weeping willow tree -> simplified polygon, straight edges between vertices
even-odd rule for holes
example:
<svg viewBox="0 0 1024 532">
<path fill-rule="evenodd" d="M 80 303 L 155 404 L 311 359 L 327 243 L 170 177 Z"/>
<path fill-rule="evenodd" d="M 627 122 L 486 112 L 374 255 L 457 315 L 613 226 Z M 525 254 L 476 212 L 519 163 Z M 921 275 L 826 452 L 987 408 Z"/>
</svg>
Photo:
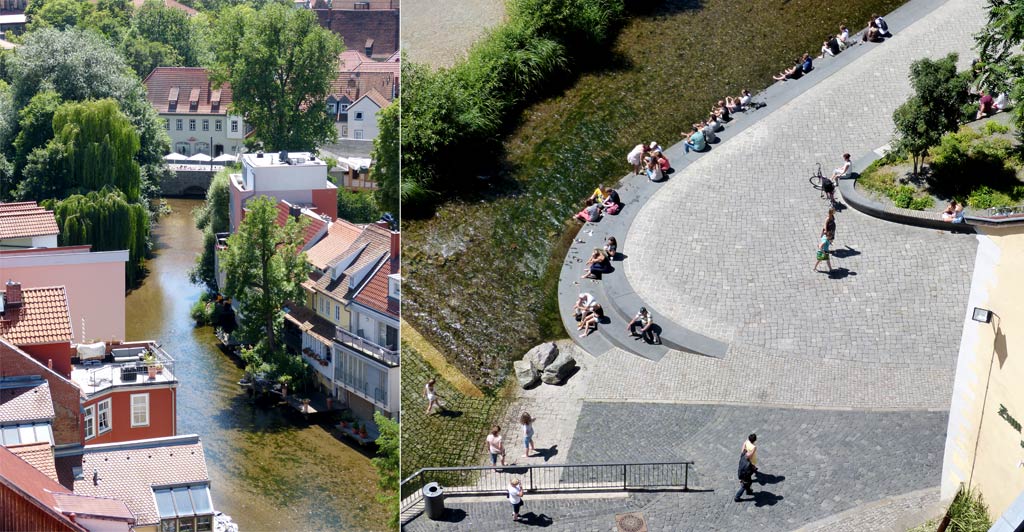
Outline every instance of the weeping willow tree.
<svg viewBox="0 0 1024 532">
<path fill-rule="evenodd" d="M 66 178 L 73 187 L 79 187 L 83 190 L 98 190 L 108 185 L 122 191 L 128 200 L 134 202 L 139 200 L 141 184 L 139 165 L 135 158 L 141 146 L 138 133 L 113 99 L 103 99 L 76 103 L 68 103 L 58 107 L 53 119 L 54 141 L 67 146 L 64 157 Z"/>
<path fill-rule="evenodd" d="M 145 257 L 148 250 L 150 220 L 148 211 L 144 205 L 129 200 L 122 191 L 107 186 L 98 191 L 92 191 L 84 195 L 77 194 L 60 201 L 50 200 L 43 203 L 46 208 L 53 210 L 60 230 L 58 241 L 61 246 L 90 244 L 93 251 L 129 250 L 129 260 L 126 266 L 126 282 L 133 287 L 141 277 Z"/>
</svg>

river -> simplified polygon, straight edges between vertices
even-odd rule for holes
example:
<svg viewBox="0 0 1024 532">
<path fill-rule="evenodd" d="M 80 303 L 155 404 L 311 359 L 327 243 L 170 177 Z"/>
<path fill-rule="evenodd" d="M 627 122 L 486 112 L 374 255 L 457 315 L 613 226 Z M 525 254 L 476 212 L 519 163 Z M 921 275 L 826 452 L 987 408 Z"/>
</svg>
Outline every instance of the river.
<svg viewBox="0 0 1024 532">
<path fill-rule="evenodd" d="M 278 409 L 266 409 L 252 406 L 237 383 L 243 371 L 218 348 L 210 327 L 194 328 L 188 312 L 203 290 L 189 282 L 187 274 L 201 248 L 202 235 L 193 225 L 191 213 L 201 200 L 168 199 L 173 213 L 163 216 L 154 228 L 155 257 L 148 262 L 149 273 L 142 286 L 127 296 L 127 339 L 157 339 L 176 361 L 175 373 L 179 380 L 178 409 L 178 434 L 198 433 L 204 445 L 215 507 L 232 517 L 242 530 L 385 530 L 386 510 L 375 500 L 376 473 L 368 457 L 334 438 L 326 429 Z"/>
</svg>

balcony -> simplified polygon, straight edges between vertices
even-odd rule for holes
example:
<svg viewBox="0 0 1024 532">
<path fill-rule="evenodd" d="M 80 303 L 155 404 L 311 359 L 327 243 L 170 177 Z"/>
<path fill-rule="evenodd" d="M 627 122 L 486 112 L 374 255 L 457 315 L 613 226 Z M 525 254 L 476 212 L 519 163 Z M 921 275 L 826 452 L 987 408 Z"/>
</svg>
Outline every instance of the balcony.
<svg viewBox="0 0 1024 532">
<path fill-rule="evenodd" d="M 119 386 L 161 385 L 177 383 L 173 373 L 174 359 L 155 342 L 133 342 L 128 343 L 108 345 L 102 357 L 87 359 L 72 357 L 71 379 L 88 396 Z"/>
<path fill-rule="evenodd" d="M 381 362 L 391 367 L 397 367 L 400 363 L 399 352 L 395 349 L 391 349 L 377 344 L 367 339 L 363 338 L 340 327 L 336 327 L 336 332 L 335 341 L 359 353 Z"/>
</svg>

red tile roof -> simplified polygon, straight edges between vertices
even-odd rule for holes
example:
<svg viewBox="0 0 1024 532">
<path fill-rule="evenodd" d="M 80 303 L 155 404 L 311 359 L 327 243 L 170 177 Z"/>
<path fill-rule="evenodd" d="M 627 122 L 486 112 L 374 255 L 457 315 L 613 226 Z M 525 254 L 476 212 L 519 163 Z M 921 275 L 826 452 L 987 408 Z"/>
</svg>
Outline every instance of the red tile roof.
<svg viewBox="0 0 1024 532">
<path fill-rule="evenodd" d="M 331 224 L 325 237 L 307 251 L 307 261 L 317 269 L 324 269 L 330 261 L 344 252 L 358 237 L 362 231 L 363 227 L 339 218 Z"/>
<path fill-rule="evenodd" d="M 194 15 L 198 13 L 198 11 L 192 8 L 182 4 L 174 0 L 163 0 L 164 6 L 176 9 L 183 11 L 190 16 Z M 141 7 L 147 0 L 133 0 L 133 4 L 136 9 Z"/>
<path fill-rule="evenodd" d="M 318 238 L 323 235 L 328 223 L 318 216 L 312 214 L 305 210 L 303 210 L 300 216 L 300 221 L 304 219 L 309 221 L 303 231 L 303 244 L 299 251 L 307 250 Z M 284 200 L 280 200 L 277 205 L 277 217 L 275 221 L 278 226 L 284 227 L 291 216 L 291 211 L 292 205 Z"/>
<path fill-rule="evenodd" d="M 48 211 L 40 207 L 34 202 L 21 202 L 17 203 L 0 204 L 0 239 L 8 239 L 59 234 L 59 230 L 52 211 Z"/>
<path fill-rule="evenodd" d="M 86 446 L 83 451 L 82 462 L 83 478 L 74 480 L 74 490 L 76 494 L 98 497 L 110 497 L 124 501 L 140 525 L 156 524 L 159 520 L 152 487 L 182 484 L 210 482 L 202 443 L 196 434 L 119 443 Z M 98 481 L 94 483 L 93 471 L 98 475 Z"/>
<path fill-rule="evenodd" d="M 87 532 L 85 528 L 72 521 L 64 512 L 68 512 L 116 520 L 132 521 L 132 517 L 126 505 L 121 501 L 76 495 L 7 448 L 0 446 L 0 483 L 10 487 L 60 521 L 71 530 Z"/>
<path fill-rule="evenodd" d="M 13 344 L 19 346 L 68 342 L 72 341 L 72 331 L 65 287 L 31 288 L 23 288 L 22 293 L 23 302 L 21 308 L 13 309 L 8 304 L 0 324 L 0 335 Z"/>
<path fill-rule="evenodd" d="M 374 274 L 369 281 L 356 295 L 354 300 L 358 303 L 370 308 L 389 315 L 396 319 L 399 318 L 400 303 L 393 298 L 388 297 L 388 277 L 394 272 L 392 267 L 397 266 L 395 260 L 387 260 Z"/>
<path fill-rule="evenodd" d="M 36 421 L 53 420 L 55 416 L 52 399 L 48 382 L 40 377 L 7 378 L 0 381 L 0 423 L 32 422 Z"/>
<path fill-rule="evenodd" d="M 226 115 L 232 100 L 232 90 L 227 82 L 218 90 L 212 86 L 206 69 L 190 67 L 157 67 L 144 80 L 147 90 L 147 99 L 159 113 L 170 113 L 206 115 Z M 190 103 L 193 97 L 199 103 L 193 111 Z M 219 106 L 213 106 L 218 94 L 220 98 Z M 169 101 L 174 99 L 178 102 L 172 109 Z"/>
<path fill-rule="evenodd" d="M 330 271 L 320 277 L 311 285 L 304 283 L 304 286 L 313 287 L 317 290 L 330 296 L 339 301 L 349 302 L 369 279 L 363 280 L 355 286 L 350 286 L 352 276 L 372 264 L 378 267 L 381 262 L 388 260 L 390 253 L 390 231 L 374 224 L 368 224 L 346 252 L 331 260 L 328 265 L 332 270 L 356 256 L 345 270 L 336 276 Z"/>
<path fill-rule="evenodd" d="M 340 54 L 339 75 L 332 81 L 329 96 L 340 102 L 344 96 L 351 104 L 372 90 L 376 90 L 385 101 L 390 102 L 400 81 L 400 66 L 399 62 L 381 61 L 374 61 L 357 50 L 349 49 Z"/>
<path fill-rule="evenodd" d="M 58 481 L 54 460 L 54 454 L 50 442 L 39 442 L 37 443 L 22 444 L 6 446 L 10 451 L 35 468 L 53 480 Z"/>
<path fill-rule="evenodd" d="M 386 107 L 390 104 L 390 101 L 379 93 L 376 89 L 371 89 L 359 100 L 366 99 L 373 101 L 378 107 L 382 109 Z"/>
<path fill-rule="evenodd" d="M 368 40 L 373 39 L 372 56 L 389 56 L 399 49 L 399 9 L 393 9 L 347 10 L 338 9 L 343 6 L 335 2 L 334 9 L 314 9 L 320 25 L 330 30 L 343 38 L 345 46 L 349 49 L 364 50 Z"/>
</svg>

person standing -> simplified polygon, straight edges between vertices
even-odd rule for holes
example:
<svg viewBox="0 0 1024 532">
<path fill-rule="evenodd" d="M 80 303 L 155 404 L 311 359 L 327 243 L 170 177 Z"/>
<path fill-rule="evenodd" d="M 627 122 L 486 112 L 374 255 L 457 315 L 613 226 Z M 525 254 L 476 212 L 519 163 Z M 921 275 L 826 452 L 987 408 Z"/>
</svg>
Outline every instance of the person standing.
<svg viewBox="0 0 1024 532">
<path fill-rule="evenodd" d="M 821 261 L 825 261 L 829 269 L 827 273 L 832 273 L 832 268 L 830 260 L 830 254 L 829 249 L 831 245 L 831 240 L 827 234 L 823 234 L 816 252 L 816 261 L 812 271 L 819 272 L 818 267 Z"/>
<path fill-rule="evenodd" d="M 425 386 L 425 395 L 428 402 L 426 411 L 426 415 L 430 415 L 433 407 L 437 405 L 438 411 L 442 408 L 439 402 L 435 389 L 436 379 L 431 378 Z"/>
<path fill-rule="evenodd" d="M 494 425 L 486 439 L 486 443 L 488 447 L 492 464 L 492 466 L 496 467 L 499 456 L 500 456 L 502 467 L 506 466 L 505 459 L 505 451 L 500 433 L 501 429 L 500 426 Z"/>
<path fill-rule="evenodd" d="M 531 416 L 528 412 L 523 412 L 519 420 L 523 429 L 524 441 L 524 458 L 530 457 L 530 452 L 532 451 L 536 452 L 533 440 L 534 434 L 533 424 L 536 419 Z"/>
<path fill-rule="evenodd" d="M 513 521 L 520 521 L 519 512 L 523 504 L 523 489 L 519 479 L 513 478 L 511 481 L 507 491 L 508 495 L 508 499 L 512 506 L 513 512 Z"/>
<path fill-rule="evenodd" d="M 835 216 L 835 208 L 830 208 L 828 212 L 827 218 L 823 227 L 821 234 L 823 236 L 827 236 L 829 240 L 834 242 L 835 236 L 836 227 Z"/>
<path fill-rule="evenodd" d="M 645 148 L 644 144 L 637 144 L 629 153 L 627 156 L 627 160 L 633 167 L 635 176 L 640 174 L 641 167 L 643 160 L 643 156 L 645 152 Z"/>
</svg>

